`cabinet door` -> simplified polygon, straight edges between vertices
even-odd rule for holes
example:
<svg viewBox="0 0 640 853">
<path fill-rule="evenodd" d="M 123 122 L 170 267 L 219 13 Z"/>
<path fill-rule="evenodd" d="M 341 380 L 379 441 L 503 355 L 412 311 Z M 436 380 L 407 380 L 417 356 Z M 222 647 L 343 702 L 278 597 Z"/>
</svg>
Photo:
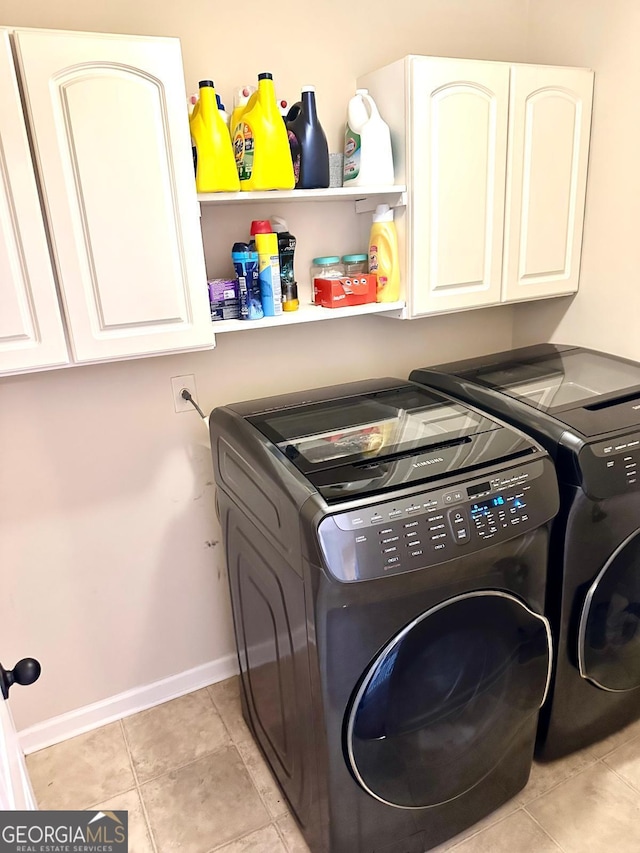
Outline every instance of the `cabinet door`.
<svg viewBox="0 0 640 853">
<path fill-rule="evenodd" d="M 68 363 L 68 354 L 32 163 L 7 31 L 0 30 L 0 374 Z"/>
<path fill-rule="evenodd" d="M 526 66 L 512 66 L 511 79 L 503 289 L 503 301 L 532 299 L 575 292 L 578 288 L 585 200 L 593 86 L 593 72 L 582 69 Z"/>
<path fill-rule="evenodd" d="M 416 58 L 411 60 L 410 89 L 411 200 L 409 209 L 411 241 L 411 316 L 483 306 L 500 302 L 506 157 L 509 67 L 498 63 Z"/>
<path fill-rule="evenodd" d="M 60 284 L 75 360 L 83 362 L 213 346 L 213 341 L 188 124 L 179 40 L 37 30 L 16 30 L 15 39 Z"/>
<path fill-rule="evenodd" d="M 7 702 L 0 693 L 0 807 L 1 811 L 10 810 L 35 810 L 37 806 L 27 771 L 24 755 L 20 747 L 12 716 Z"/>
</svg>

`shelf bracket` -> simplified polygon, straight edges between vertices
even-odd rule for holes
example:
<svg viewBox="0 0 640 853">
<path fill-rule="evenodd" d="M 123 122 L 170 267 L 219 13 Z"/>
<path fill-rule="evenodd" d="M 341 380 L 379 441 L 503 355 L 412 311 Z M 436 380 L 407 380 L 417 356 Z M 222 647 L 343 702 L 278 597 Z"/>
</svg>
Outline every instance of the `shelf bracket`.
<svg viewBox="0 0 640 853">
<path fill-rule="evenodd" d="M 403 191 L 395 194 L 376 195 L 374 194 L 355 200 L 355 209 L 356 213 L 363 213 L 374 212 L 378 204 L 384 203 L 388 204 L 390 208 L 397 208 L 406 206 L 407 202 L 407 192 Z"/>
</svg>

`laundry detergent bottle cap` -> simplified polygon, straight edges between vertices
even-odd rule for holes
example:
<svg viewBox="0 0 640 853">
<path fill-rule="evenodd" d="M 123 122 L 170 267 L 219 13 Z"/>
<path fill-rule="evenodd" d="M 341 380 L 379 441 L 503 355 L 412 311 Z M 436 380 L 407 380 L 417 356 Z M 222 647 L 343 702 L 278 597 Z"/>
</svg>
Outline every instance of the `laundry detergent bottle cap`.
<svg viewBox="0 0 640 853">
<path fill-rule="evenodd" d="M 254 251 L 256 247 L 256 237 L 260 234 L 269 234 L 273 233 L 273 229 L 269 220 L 252 220 L 250 228 L 250 246 Z"/>
<path fill-rule="evenodd" d="M 251 236 L 258 234 L 272 233 L 274 230 L 269 220 L 252 220 L 250 228 L 250 232 Z"/>
<path fill-rule="evenodd" d="M 258 89 L 250 98 L 238 124 L 234 129 L 233 144 L 241 190 L 250 191 L 283 190 L 294 189 L 295 181 L 286 128 L 278 108 L 272 75 L 266 71 L 258 75 Z"/>
<path fill-rule="evenodd" d="M 222 102 L 219 94 L 216 94 L 216 100 L 218 109 L 226 125 L 228 126 L 230 117 L 226 111 L 224 103 Z"/>
<path fill-rule="evenodd" d="M 373 218 L 373 222 L 394 222 L 394 215 L 393 211 L 388 204 L 379 204 L 376 208 Z"/>
<path fill-rule="evenodd" d="M 344 167 L 343 186 L 363 186 L 392 185 L 394 181 L 394 170 L 390 131 L 388 126 L 381 117 L 374 100 L 366 89 L 358 89 L 348 103 L 344 145 Z"/>
<path fill-rule="evenodd" d="M 218 108 L 213 80 L 202 80 L 199 84 L 199 99 L 190 118 L 190 130 L 197 157 L 196 162 L 196 186 L 198 193 L 236 191 L 240 188 L 233 150 L 228 128 Z"/>
<path fill-rule="evenodd" d="M 236 128 L 240 121 L 243 114 L 247 107 L 250 97 L 256 91 L 254 86 L 245 85 L 236 90 L 234 97 L 234 108 L 232 112 L 229 124 L 231 135 L 234 136 Z"/>
<path fill-rule="evenodd" d="M 272 229 L 274 232 L 279 233 L 288 232 L 288 227 L 286 221 L 282 217 L 276 216 L 272 216 L 270 220 Z"/>
<path fill-rule="evenodd" d="M 199 97 L 199 93 L 194 93 L 188 97 L 187 103 L 190 119 L 198 103 Z"/>
</svg>

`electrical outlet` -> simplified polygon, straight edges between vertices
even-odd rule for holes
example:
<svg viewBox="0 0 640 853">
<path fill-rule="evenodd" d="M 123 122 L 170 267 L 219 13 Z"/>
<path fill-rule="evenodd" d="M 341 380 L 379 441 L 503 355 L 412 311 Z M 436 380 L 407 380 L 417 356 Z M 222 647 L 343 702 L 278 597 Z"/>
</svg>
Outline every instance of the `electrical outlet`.
<svg viewBox="0 0 640 853">
<path fill-rule="evenodd" d="M 171 378 L 171 384 L 174 402 L 174 408 L 176 413 L 187 412 L 195 412 L 196 410 L 189 401 L 182 398 L 181 393 L 183 389 L 188 390 L 193 398 L 197 400 L 197 392 L 194 374 L 178 376 Z"/>
</svg>

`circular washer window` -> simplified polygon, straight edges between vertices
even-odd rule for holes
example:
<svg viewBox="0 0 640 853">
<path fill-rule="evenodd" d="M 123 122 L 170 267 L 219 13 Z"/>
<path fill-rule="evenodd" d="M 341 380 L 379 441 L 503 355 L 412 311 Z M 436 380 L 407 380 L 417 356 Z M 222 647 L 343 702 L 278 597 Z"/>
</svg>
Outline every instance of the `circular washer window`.
<svg viewBox="0 0 640 853">
<path fill-rule="evenodd" d="M 623 542 L 610 557 L 587 593 L 581 616 L 578 641 L 578 661 L 581 675 L 603 689 L 614 692 L 623 692 L 640 688 L 640 531 L 636 531 Z"/>
<path fill-rule="evenodd" d="M 400 631 L 384 648 L 366 672 L 346 715 L 346 747 L 351 770 L 362 787 L 378 800 L 399 808 L 421 808 L 441 804 L 460 796 L 480 782 L 498 764 L 523 725 L 538 712 L 548 689 L 551 659 L 551 637 L 548 621 L 508 593 L 490 590 L 454 597 L 427 611 Z"/>
</svg>

